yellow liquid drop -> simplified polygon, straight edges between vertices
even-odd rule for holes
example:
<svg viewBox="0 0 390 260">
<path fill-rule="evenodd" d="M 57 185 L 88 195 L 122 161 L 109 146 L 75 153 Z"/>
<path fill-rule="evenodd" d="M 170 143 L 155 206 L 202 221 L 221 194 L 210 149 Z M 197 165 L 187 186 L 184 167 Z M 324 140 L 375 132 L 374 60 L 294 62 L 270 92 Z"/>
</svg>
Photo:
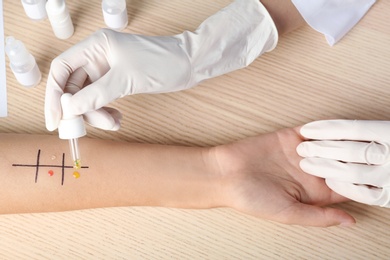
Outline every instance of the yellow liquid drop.
<svg viewBox="0 0 390 260">
<path fill-rule="evenodd" d="M 73 177 L 77 179 L 78 178 L 80 177 L 80 173 L 76 171 L 74 172 L 73 173 Z"/>
</svg>

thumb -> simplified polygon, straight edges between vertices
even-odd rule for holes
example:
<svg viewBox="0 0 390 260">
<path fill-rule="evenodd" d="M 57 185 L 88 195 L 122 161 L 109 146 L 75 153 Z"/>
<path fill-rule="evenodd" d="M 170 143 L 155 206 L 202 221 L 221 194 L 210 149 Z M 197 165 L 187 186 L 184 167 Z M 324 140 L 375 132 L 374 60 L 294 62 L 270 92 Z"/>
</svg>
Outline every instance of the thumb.
<svg viewBox="0 0 390 260">
<path fill-rule="evenodd" d="M 105 130 L 109 130 L 114 131 L 118 130 L 120 127 L 120 121 L 122 117 L 121 113 L 117 110 L 113 108 L 108 107 L 104 107 L 97 110 L 88 112 L 84 114 L 83 115 L 85 121 L 92 126 L 95 127 Z"/>
<path fill-rule="evenodd" d="M 349 214 L 342 210 L 334 208 L 324 208 L 317 206 L 310 205 L 301 203 L 295 203 L 295 204 L 283 212 L 283 219 L 280 221 L 286 224 L 291 224 L 307 226 L 323 227 L 327 227 L 339 225 L 344 226 L 351 226 L 356 223 L 355 219 Z"/>
<path fill-rule="evenodd" d="M 128 93 L 130 93 L 131 86 L 128 86 L 127 79 L 123 78 L 123 74 L 112 69 L 106 73 L 106 74 L 96 81 L 88 85 L 73 95 L 71 100 L 72 108 L 72 112 L 75 114 L 83 114 L 87 112 L 97 110 L 115 100 L 124 96 Z"/>
<path fill-rule="evenodd" d="M 63 93 L 61 90 L 57 90 L 53 91 L 46 91 L 45 104 L 44 110 L 45 112 L 45 119 L 46 127 L 49 131 L 53 131 L 57 128 L 61 118 L 62 112 L 60 101 L 60 98 Z"/>
</svg>

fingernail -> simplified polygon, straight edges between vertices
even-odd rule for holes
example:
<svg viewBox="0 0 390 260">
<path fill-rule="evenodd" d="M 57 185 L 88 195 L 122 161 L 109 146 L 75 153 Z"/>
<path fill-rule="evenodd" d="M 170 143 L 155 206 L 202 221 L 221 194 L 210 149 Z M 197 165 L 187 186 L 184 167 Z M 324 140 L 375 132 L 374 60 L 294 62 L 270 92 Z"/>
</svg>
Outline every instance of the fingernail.
<svg viewBox="0 0 390 260">
<path fill-rule="evenodd" d="M 353 227 L 357 224 L 355 222 L 347 221 L 345 222 L 341 222 L 339 225 L 339 227 L 348 228 Z"/>
</svg>

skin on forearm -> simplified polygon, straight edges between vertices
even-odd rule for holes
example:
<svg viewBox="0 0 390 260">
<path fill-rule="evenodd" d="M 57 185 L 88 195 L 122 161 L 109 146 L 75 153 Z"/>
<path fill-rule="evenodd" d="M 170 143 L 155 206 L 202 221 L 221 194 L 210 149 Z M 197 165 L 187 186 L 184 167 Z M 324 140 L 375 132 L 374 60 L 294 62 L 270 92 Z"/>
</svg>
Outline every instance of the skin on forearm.
<svg viewBox="0 0 390 260">
<path fill-rule="evenodd" d="M 296 29 L 305 24 L 304 20 L 298 11 L 295 7 L 291 0 L 261 0 L 262 3 L 266 8 L 270 14 L 273 19 L 278 30 L 279 35 L 283 35 Z"/>
<path fill-rule="evenodd" d="M 230 207 L 250 215 L 289 224 L 324 226 L 355 223 L 349 214 L 338 209 L 322 207 L 329 204 L 347 200 L 330 190 L 323 179 L 309 175 L 299 169 L 300 158 L 294 148 L 304 139 L 299 135 L 298 129 L 286 129 L 271 133 L 248 138 L 229 144 L 208 148 L 185 147 L 126 143 L 84 138 L 79 139 L 83 168 L 79 169 L 81 177 L 75 180 L 72 175 L 73 171 L 67 141 L 60 140 L 55 136 L 0 134 L 0 178 L 0 213 L 19 213 L 60 211 L 104 207 L 133 206 L 158 206 L 184 208 L 193 208 Z"/>
<path fill-rule="evenodd" d="M 187 208 L 207 208 L 221 206 L 218 177 L 211 167 L 213 163 L 208 160 L 209 148 L 199 148 L 125 143 L 85 138 L 79 139 L 81 154 L 82 166 L 87 167 L 78 170 L 81 176 L 77 179 L 72 176 L 75 169 L 71 168 L 72 162 L 69 152 L 68 142 L 55 136 L 46 136 L 7 134 L 0 134 L 0 164 L 2 168 L 0 172 L 1 179 L 0 188 L 0 213 L 16 213 L 60 211 L 102 207 L 133 206 L 157 206 Z M 49 171 L 54 172 L 51 177 Z M 62 162 L 64 155 L 64 165 Z"/>
</svg>

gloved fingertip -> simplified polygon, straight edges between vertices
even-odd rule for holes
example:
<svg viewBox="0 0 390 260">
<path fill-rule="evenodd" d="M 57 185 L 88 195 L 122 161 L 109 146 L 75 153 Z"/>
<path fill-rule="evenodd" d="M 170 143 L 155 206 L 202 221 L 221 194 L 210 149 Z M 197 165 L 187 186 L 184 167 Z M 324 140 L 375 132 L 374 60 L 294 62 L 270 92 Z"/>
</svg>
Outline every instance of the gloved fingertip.
<svg viewBox="0 0 390 260">
<path fill-rule="evenodd" d="M 55 127 L 51 125 L 46 125 L 46 129 L 51 132 L 52 132 L 57 129 L 55 128 L 57 127 Z"/>
<path fill-rule="evenodd" d="M 54 123 L 54 120 L 46 120 L 46 128 L 47 130 L 52 132 L 53 131 L 57 129 L 58 125 L 59 124 Z"/>
<path fill-rule="evenodd" d="M 320 120 L 316 121 L 313 121 L 308 123 L 304 125 L 300 128 L 300 134 L 304 137 L 308 139 L 323 139 L 327 132 L 331 125 L 335 120 Z"/>
<path fill-rule="evenodd" d="M 299 144 L 296 148 L 296 152 L 297 152 L 299 156 L 303 157 L 307 157 L 308 153 L 307 155 L 307 151 L 305 143 L 303 143 L 303 142 Z"/>
<path fill-rule="evenodd" d="M 305 158 L 301 160 L 300 159 L 299 165 L 300 169 L 304 172 L 311 175 L 317 176 L 315 170 L 313 173 L 312 165 L 310 163 L 310 159 L 306 158 Z"/>
<path fill-rule="evenodd" d="M 112 129 L 109 130 L 113 131 L 118 131 L 119 130 L 121 125 L 119 124 L 121 123 L 118 123 L 114 125 Z"/>
<path fill-rule="evenodd" d="M 315 122 L 311 122 L 304 125 L 300 128 L 300 133 L 303 137 L 308 138 L 310 138 L 311 132 L 313 129 L 313 124 L 315 127 L 316 120 Z"/>
</svg>

